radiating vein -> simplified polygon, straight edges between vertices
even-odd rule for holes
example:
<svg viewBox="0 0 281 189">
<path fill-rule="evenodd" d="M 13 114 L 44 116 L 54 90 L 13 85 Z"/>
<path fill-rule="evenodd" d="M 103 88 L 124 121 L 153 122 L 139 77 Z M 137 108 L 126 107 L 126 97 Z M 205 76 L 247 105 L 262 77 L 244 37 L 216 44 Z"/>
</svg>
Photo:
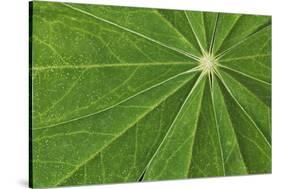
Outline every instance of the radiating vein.
<svg viewBox="0 0 281 189">
<path fill-rule="evenodd" d="M 198 66 L 186 71 L 173 76 L 163 81 L 152 86 L 137 93 L 115 104 L 99 111 L 89 114 L 77 117 L 70 120 L 65 121 L 42 127 L 36 128 L 31 129 L 34 130 L 38 130 L 55 127 L 61 125 L 69 123 L 75 121 L 92 116 L 109 110 L 119 105 L 120 104 L 125 102 L 135 97 L 152 89 L 159 86 L 164 84 L 169 81 L 178 77 L 182 75 L 188 74 L 199 71 L 200 69 L 200 67 Z"/>
<path fill-rule="evenodd" d="M 252 55 L 245 56 L 239 57 L 234 57 L 221 59 L 220 62 L 227 62 L 239 60 L 244 60 L 253 59 L 267 57 L 271 56 L 271 54 L 264 54 L 260 53 L 262 54 Z"/>
<path fill-rule="evenodd" d="M 171 125 L 165 135 L 163 139 L 156 150 L 152 156 L 152 157 L 144 169 L 143 173 L 147 168 L 148 168 L 154 159 L 161 148 L 164 144 L 173 128 L 173 127 L 177 120 L 184 107 L 184 106 L 189 99 L 190 97 L 193 93 L 196 88 L 202 79 L 204 75 L 203 74 L 199 74 L 201 75 L 199 76 L 196 82 L 187 96 L 181 106 L 174 119 L 173 120 L 172 124 Z"/>
<path fill-rule="evenodd" d="M 96 19 L 106 23 L 114 26 L 131 33 L 143 38 L 144 38 L 150 41 L 162 46 L 179 53 L 184 55 L 190 58 L 195 60 L 199 60 L 200 59 L 196 56 L 188 52 L 186 52 L 182 50 L 178 49 L 174 47 L 172 47 L 154 39 L 152 39 L 152 38 L 135 31 L 125 27 L 118 24 L 105 19 L 97 16 L 92 13 L 86 11 L 79 8 L 78 8 L 66 3 L 61 3 L 64 5 L 72 9 L 84 14 L 92 17 Z"/>
<path fill-rule="evenodd" d="M 266 143 L 269 148 L 271 149 L 271 146 L 268 140 L 263 133 L 259 128 L 256 123 L 248 113 L 243 107 L 237 99 L 233 94 L 221 75 L 217 70 L 216 72 L 217 76 L 218 76 L 223 84 L 230 95 L 234 100 L 242 111 L 248 118 L 254 126 L 258 132 L 262 137 Z"/>
<path fill-rule="evenodd" d="M 217 47 L 217 51 L 219 51 L 221 47 L 225 41 L 225 40 L 229 38 L 230 35 L 233 30 L 234 28 L 235 30 L 235 27 L 240 19 L 241 19 L 242 15 L 239 15 L 234 22 L 233 22 L 231 27 L 224 38 L 223 39 L 221 43 L 220 42 L 220 46 Z"/>
<path fill-rule="evenodd" d="M 160 176 L 162 175 L 164 171 L 167 166 L 167 162 L 171 160 L 177 153 L 178 152 L 179 152 L 181 148 L 183 148 L 186 144 L 192 140 L 192 136 L 193 137 L 195 136 L 191 135 L 189 136 L 177 147 L 173 151 L 165 160 L 166 164 L 164 164 L 161 171 L 159 172 L 158 177 L 162 177 Z M 147 171 L 145 170 L 149 167 L 145 167 L 144 171 Z M 159 145 L 158 149 L 160 147 Z M 150 164 L 146 165 L 149 166 L 149 165 Z"/>
<path fill-rule="evenodd" d="M 193 25 L 192 25 L 190 20 L 188 16 L 186 11 L 184 11 L 186 18 L 190 26 L 195 37 L 200 48 L 203 55 L 205 54 L 205 51 L 196 33 L 193 27 Z"/>
<path fill-rule="evenodd" d="M 145 112 L 131 124 L 126 128 L 114 137 L 106 144 L 97 151 L 92 155 L 88 158 L 77 165 L 76 166 L 71 172 L 67 174 L 56 183 L 55 186 L 58 186 L 70 177 L 84 165 L 86 164 L 93 159 L 101 152 L 108 147 L 115 141 L 128 131 L 131 128 L 135 126 L 138 122 L 144 118 L 151 112 L 156 108 L 170 96 L 171 96 L 177 92 L 181 87 L 189 81 L 188 79 L 186 82 L 179 86 L 173 91 L 155 105 Z"/>
<path fill-rule="evenodd" d="M 271 86 L 272 84 L 268 82 L 255 77 L 250 75 L 243 72 L 229 67 L 224 65 L 218 64 L 218 66 L 223 68 L 226 69 L 230 70 L 246 77 L 250 79 L 252 79 L 256 81 L 264 84 L 267 85 Z"/>
<path fill-rule="evenodd" d="M 209 54 L 211 54 L 212 56 L 213 52 L 213 48 L 215 44 L 215 41 L 217 28 L 219 16 L 219 12 L 218 14 L 217 12 L 216 19 L 213 31 L 211 40 L 209 50 Z"/>
<path fill-rule="evenodd" d="M 196 113 L 197 117 L 196 118 L 195 124 L 196 126 L 192 134 L 194 136 L 192 141 L 191 154 L 189 160 L 191 162 L 192 160 L 194 147 L 195 141 L 196 136 L 198 128 L 198 124 L 200 113 L 201 110 L 202 112 L 202 101 L 203 97 L 201 97 L 199 103 L 198 101 L 199 107 Z M 190 162 L 188 166 L 186 169 L 186 176 L 187 178 L 191 167 L 191 163 Z"/>
<path fill-rule="evenodd" d="M 37 71 L 56 70 L 75 69 L 88 69 L 101 68 L 124 67 L 134 67 L 138 66 L 145 67 L 156 66 L 175 65 L 181 65 L 194 64 L 196 63 L 188 62 L 150 62 L 144 63 L 146 62 L 141 62 L 139 63 L 111 63 L 105 64 L 107 63 L 99 64 L 88 64 L 72 65 L 70 64 L 66 65 L 50 66 L 35 66 L 32 68 L 30 69 Z"/>
<path fill-rule="evenodd" d="M 268 160 L 271 160 L 271 158 L 268 154 L 268 153 L 265 152 L 264 149 L 261 148 L 259 144 L 255 143 L 257 142 L 253 140 L 246 136 L 241 133 L 240 132 L 240 136 L 241 136 L 257 147 Z"/>
<path fill-rule="evenodd" d="M 211 95 L 211 105 L 213 110 L 214 120 L 215 118 L 216 132 L 218 137 L 219 145 L 220 152 L 222 163 L 223 170 L 223 174 L 224 176 L 226 175 L 225 172 L 225 165 L 224 156 L 222 148 L 222 143 L 220 138 L 221 136 L 220 132 L 218 127 L 219 125 L 216 114 L 216 109 L 214 103 L 214 91 L 212 91 L 214 90 L 210 91 Z M 212 89 L 211 87 L 210 85 L 210 89 Z"/>
<path fill-rule="evenodd" d="M 230 150 L 228 155 L 225 157 L 224 161 L 225 165 L 227 163 L 230 156 L 231 156 L 232 150 L 234 150 L 234 149 L 236 145 L 235 146 L 236 142 L 238 146 L 239 155 L 241 158 L 244 166 L 247 172 L 249 172 L 248 169 L 248 167 L 246 166 L 244 158 L 242 153 L 241 152 L 240 148 L 240 143 L 238 142 L 238 138 L 237 134 L 234 129 L 234 127 L 230 119 L 230 116 L 227 108 L 226 111 L 222 116 L 222 112 L 221 114 L 220 112 L 221 116 L 227 117 L 227 120 L 229 124 L 228 126 L 229 126 L 234 135 L 234 139 L 232 140 L 236 140 L 235 141 L 232 146 L 231 150 Z M 219 91 L 215 91 L 219 93 L 220 91 L 219 87 L 218 90 Z M 224 99 L 222 99 L 224 104 L 225 104 Z M 214 103 L 216 102 L 214 101 L 213 101 Z"/>
<path fill-rule="evenodd" d="M 224 55 L 228 53 L 235 48 L 240 45 L 247 40 L 252 37 L 260 31 L 264 29 L 265 28 L 270 26 L 270 24 L 267 24 L 269 25 L 264 25 L 266 26 L 262 27 L 248 35 L 244 38 L 239 41 L 227 49 L 220 53 L 221 54 L 216 55 L 216 58 L 219 59 L 224 56 Z"/>
<path fill-rule="evenodd" d="M 178 34 L 182 36 L 184 38 L 185 42 L 192 46 L 195 50 L 196 49 L 192 43 L 190 43 L 186 37 L 187 36 L 184 36 L 179 30 L 178 32 L 178 28 L 177 30 L 175 26 L 174 28 L 171 23 L 170 24 L 170 20 L 169 22 L 158 10 L 154 11 L 160 16 L 162 20 L 163 20 L 176 30 Z"/>
</svg>

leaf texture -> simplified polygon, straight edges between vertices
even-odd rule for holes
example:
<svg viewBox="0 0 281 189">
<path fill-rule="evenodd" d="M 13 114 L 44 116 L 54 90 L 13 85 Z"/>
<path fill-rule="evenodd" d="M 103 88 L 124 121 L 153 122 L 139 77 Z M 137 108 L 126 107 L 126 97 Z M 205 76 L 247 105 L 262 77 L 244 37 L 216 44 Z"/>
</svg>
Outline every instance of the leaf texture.
<svg viewBox="0 0 281 189">
<path fill-rule="evenodd" d="M 30 143 L 31 147 L 30 167 L 31 187 L 45 187 L 174 179 L 271 173 L 271 17 L 265 16 L 153 9 L 44 2 L 33 2 L 30 7 L 31 31 L 30 37 L 31 53 L 30 69 L 31 95 Z"/>
</svg>

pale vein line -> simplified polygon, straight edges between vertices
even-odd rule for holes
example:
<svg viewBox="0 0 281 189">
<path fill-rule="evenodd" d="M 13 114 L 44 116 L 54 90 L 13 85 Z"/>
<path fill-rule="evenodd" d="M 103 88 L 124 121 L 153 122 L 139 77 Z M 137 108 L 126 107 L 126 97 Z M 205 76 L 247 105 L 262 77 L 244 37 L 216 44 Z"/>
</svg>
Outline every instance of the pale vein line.
<svg viewBox="0 0 281 189">
<path fill-rule="evenodd" d="M 95 132 L 85 131 L 73 131 L 75 132 L 64 133 L 60 133 L 52 135 L 40 137 L 34 139 L 31 141 L 37 142 L 48 139 L 56 138 L 57 137 L 61 137 L 70 136 L 82 134 L 91 135 L 96 135 L 111 136 L 111 137 L 116 135 L 113 135 L 115 134 L 101 132 L 97 132 L 93 131 Z"/>
<path fill-rule="evenodd" d="M 37 40 L 38 42 L 43 44 L 50 49 L 51 49 L 52 52 L 58 56 L 63 63 L 65 63 L 65 65 L 55 66 L 40 66 L 36 67 L 32 66 L 31 70 L 45 70 L 53 68 L 54 70 L 57 67 L 66 67 L 66 68 L 75 66 L 76 65 L 72 65 L 64 59 L 62 55 L 57 51 L 55 47 L 36 36 L 34 35 L 33 34 L 33 38 Z M 109 52 L 113 55 L 116 60 L 120 62 L 117 63 L 123 62 L 122 61 L 108 46 L 103 39 L 97 38 L 99 37 L 93 36 L 95 37 L 99 40 L 100 40 L 102 44 L 104 44 L 107 49 L 108 47 Z M 85 31 L 81 29 L 79 29 L 80 32 Z M 88 64 L 87 66 L 89 66 Z M 91 68 L 90 66 L 89 68 Z M 78 66 L 79 68 L 79 65 Z"/>
<path fill-rule="evenodd" d="M 113 105 L 99 111 L 89 114 L 78 117 L 67 121 L 65 121 L 58 123 L 43 127 L 38 128 L 34 128 L 31 130 L 38 130 L 55 127 L 59 125 L 61 125 L 75 121 L 88 117 L 104 112 L 109 110 L 119 105 L 120 104 L 125 102 L 135 97 L 152 89 L 166 83 L 167 82 L 178 77 L 182 75 L 188 74 L 199 71 L 201 69 L 200 66 L 196 66 L 198 67 L 194 67 L 194 68 L 184 72 L 180 73 L 169 78 L 148 88 L 141 91 L 121 101 Z"/>
<path fill-rule="evenodd" d="M 247 173 L 249 172 L 248 169 L 248 167 L 247 167 L 243 156 L 240 149 L 240 145 L 237 138 L 238 138 L 233 126 L 233 125 L 230 119 L 228 110 L 226 109 L 227 112 L 226 117 L 227 115 L 227 120 L 230 124 L 231 125 L 230 128 L 233 133 L 234 133 L 234 137 L 235 137 L 234 139 L 237 144 L 239 148 L 238 147 L 239 155 L 241 158 L 243 162 L 244 168 L 245 168 Z M 225 104 L 224 100 L 223 98 L 223 103 Z M 221 112 L 220 116 L 222 116 L 222 114 Z M 224 117 L 225 115 L 225 114 L 223 115 Z"/>
<path fill-rule="evenodd" d="M 218 21 L 219 17 L 219 13 L 217 13 L 214 27 L 213 31 L 210 45 L 209 50 L 209 54 L 211 54 L 212 56 L 213 52 L 213 48 L 215 44 L 215 37 L 217 29 Z"/>
<path fill-rule="evenodd" d="M 87 182 L 87 167 L 86 166 L 88 165 L 84 165 L 84 184 L 88 183 Z"/>
<path fill-rule="evenodd" d="M 90 103 L 85 106 L 78 108 L 73 112 L 70 113 L 78 112 L 82 110 L 86 109 L 91 106 L 99 102 L 103 99 L 110 95 L 111 94 L 115 92 L 123 86 L 128 82 L 130 81 L 130 80 L 134 75 L 138 69 L 138 68 L 137 66 L 133 72 L 132 70 L 132 72 L 122 83 L 115 87 L 103 96 L 102 96 L 98 98 L 97 99 L 97 100 Z M 62 98 L 51 107 L 47 110 L 48 112 L 54 108 L 55 106 L 56 105 L 64 99 L 71 91 L 66 94 L 62 96 Z M 41 115 L 45 115 L 46 114 L 45 112 Z M 75 85 L 76 87 L 76 84 Z"/>
<path fill-rule="evenodd" d="M 271 118 L 271 110 L 272 109 L 268 108 L 268 116 L 267 117 L 268 121 L 268 125 L 270 132 L 270 137 L 273 137 L 271 136 L 272 134 L 272 125 L 271 121 L 272 123 Z"/>
<path fill-rule="evenodd" d="M 217 51 L 220 50 L 221 47 L 227 38 L 229 38 L 229 36 L 233 30 L 234 28 L 237 24 L 240 19 L 241 19 L 242 15 L 238 15 L 238 16 L 234 22 L 229 30 L 226 35 L 223 39 L 220 44 L 217 48 Z"/>
<path fill-rule="evenodd" d="M 255 122 L 243 107 L 236 98 L 233 94 L 232 92 L 225 82 L 223 78 L 217 70 L 216 73 L 218 77 L 219 77 L 226 89 L 231 96 L 240 108 L 252 123 L 258 132 L 265 141 L 269 148 L 271 149 L 271 146 L 269 142 L 262 132 L 259 128 Z"/>
<path fill-rule="evenodd" d="M 134 108 L 139 109 L 137 108 L 141 109 L 145 109 L 150 108 L 150 106 L 146 106 L 132 105 L 120 105 L 117 107 L 126 108 Z"/>
<path fill-rule="evenodd" d="M 234 140 L 234 138 L 232 141 L 233 143 L 229 152 L 225 159 L 225 163 L 227 163 L 230 157 L 234 151 L 235 147 L 237 146 Z"/>
<path fill-rule="evenodd" d="M 51 51 L 58 56 L 61 61 L 66 64 L 67 64 L 67 62 L 61 55 L 53 46 L 42 40 L 38 37 L 34 35 L 33 34 L 33 38 L 39 42 L 40 43 L 41 43 L 50 48 Z"/>
<path fill-rule="evenodd" d="M 195 137 L 192 134 L 186 138 L 174 151 L 165 159 L 165 163 L 163 167 L 162 167 L 160 172 L 158 174 L 157 178 L 159 179 L 162 175 L 167 167 L 168 164 L 167 164 L 176 154 L 178 152 L 182 149 L 180 148 L 183 148 L 187 143 L 188 142 L 193 138 L 191 137 Z"/>
<path fill-rule="evenodd" d="M 113 49 L 109 47 L 110 42 L 106 42 L 102 37 L 99 37 L 90 32 L 83 29 L 68 25 L 63 24 L 65 23 L 60 23 L 64 25 L 65 25 L 65 26 L 74 29 L 72 30 L 76 30 L 90 36 L 94 38 L 96 38 L 101 41 L 113 56 L 120 62 L 125 62 L 112 50 Z M 132 43 L 138 51 L 139 50 L 146 58 L 147 56 L 133 43 Z M 109 32 L 113 32 L 115 31 L 111 31 Z M 130 37 L 129 40 L 131 40 Z M 123 34 L 122 37 L 123 39 Z"/>
<path fill-rule="evenodd" d="M 197 163 L 194 163 L 194 164 L 198 169 L 200 173 L 201 171 L 201 174 L 205 177 L 209 176 L 207 175 L 206 174 Z"/>
<path fill-rule="evenodd" d="M 221 53 L 219 54 L 214 58 L 219 59 L 222 57 L 230 51 L 235 48 L 241 44 L 243 44 L 245 41 L 259 33 L 267 28 L 271 26 L 272 25 L 268 25 L 255 32 L 250 34 L 243 39 L 238 42 L 227 49 Z"/>
<path fill-rule="evenodd" d="M 201 12 L 200 14 L 201 14 L 200 18 L 201 16 L 201 23 L 203 23 L 199 26 L 201 26 L 200 29 L 203 30 L 203 39 L 205 42 L 206 46 L 206 50 L 204 52 L 206 53 L 208 47 L 207 46 L 207 35 L 206 31 L 205 18 L 205 13 Z M 203 25 L 203 29 L 202 27 Z"/>
<path fill-rule="evenodd" d="M 271 37 L 267 39 L 265 43 L 261 46 L 260 52 L 262 52 L 264 49 L 267 50 L 265 49 L 269 42 L 271 43 L 271 39 L 272 41 Z"/>
<path fill-rule="evenodd" d="M 137 42 L 132 41 L 131 37 L 130 39 L 129 37 L 128 42 L 132 45 L 145 57 L 152 62 L 155 62 L 155 60 L 153 59 L 144 52 L 137 44 Z M 124 37 L 123 35 L 122 37 Z"/>
<path fill-rule="evenodd" d="M 196 113 L 197 117 L 196 115 L 195 126 L 195 128 L 193 132 L 194 137 L 193 138 L 192 143 L 191 154 L 189 160 L 189 164 L 186 170 L 186 177 L 188 177 L 189 171 L 190 170 L 193 156 L 193 152 L 194 148 L 195 140 L 197 134 L 198 126 L 199 119 L 201 108 L 202 110 L 202 105 L 203 95 L 205 94 L 200 94 L 202 95 L 198 104 L 199 104 L 199 107 Z"/>
<path fill-rule="evenodd" d="M 212 91 L 213 85 L 212 76 L 212 72 L 211 74 L 208 74 L 208 79 L 210 88 Z"/>
<path fill-rule="evenodd" d="M 124 84 L 126 84 L 133 76 L 136 72 L 138 68 L 138 67 L 128 76 L 127 76 L 126 80 L 125 80 L 120 84 L 112 89 L 104 95 L 100 97 L 98 97 L 95 101 L 91 102 L 85 106 L 81 107 L 70 113 L 70 114 L 75 112 L 79 112 L 80 111 L 88 108 L 93 105 L 97 104 L 99 102 L 103 99 L 107 97 L 111 94 L 115 92 L 124 86 Z M 167 73 L 169 71 L 168 69 Z M 123 107 L 125 106 L 120 106 Z M 135 106 L 134 108 L 136 108 Z M 144 85 L 145 87 L 145 84 Z"/>
<path fill-rule="evenodd" d="M 223 170 L 223 174 L 225 177 L 225 165 L 224 156 L 222 148 L 222 143 L 220 138 L 221 136 L 220 131 L 218 125 L 219 125 L 217 119 L 216 113 L 216 109 L 214 103 L 215 103 L 214 98 L 214 90 L 210 91 L 211 93 L 211 102 L 213 109 L 213 113 L 215 120 L 216 126 L 216 130 L 218 137 L 220 151 L 222 164 Z"/>
<path fill-rule="evenodd" d="M 39 115 L 42 116 L 49 112 L 52 109 L 66 97 L 73 89 L 78 83 L 80 79 L 83 75 L 86 70 L 92 67 L 89 67 L 91 66 L 85 68 L 85 69 L 78 78 L 73 84 L 66 92 L 64 95 L 49 108 L 43 113 Z M 54 48 L 50 45 L 42 40 L 41 41 L 38 37 L 37 39 L 46 45 L 58 55 L 60 56 L 62 60 L 66 63 L 66 62 L 55 49 L 56 48 Z M 122 61 L 117 57 L 115 58 L 120 61 Z M 43 71 L 44 70 L 48 67 L 43 67 Z M 113 52 L 111 53 L 114 55 L 116 55 Z M 72 68 L 72 65 L 71 66 Z"/>
<path fill-rule="evenodd" d="M 263 154 L 267 157 L 267 159 L 271 161 L 271 157 L 264 151 L 265 150 L 261 148 L 260 145 L 259 145 L 253 140 L 246 136 L 241 133 L 240 134 L 241 136 L 256 146 L 262 153 Z"/>
<path fill-rule="evenodd" d="M 218 65 L 218 66 L 232 71 L 234 72 L 242 75 L 249 78 L 262 83 L 267 85 L 271 86 L 272 84 L 266 81 L 264 81 L 253 76 L 247 74 L 235 69 L 231 68 L 230 67 L 219 64 Z"/>
<path fill-rule="evenodd" d="M 184 11 L 186 18 L 189 24 L 196 39 L 198 44 L 199 44 L 201 51 L 204 56 L 205 52 L 205 51 L 202 45 L 201 44 L 200 40 L 199 40 L 198 36 L 197 36 L 192 24 L 191 23 L 191 22 L 188 16 L 186 11 Z"/>
<path fill-rule="evenodd" d="M 139 63 L 117 63 L 101 64 L 97 64 L 71 65 L 50 66 L 39 66 L 31 68 L 32 70 L 41 71 L 47 70 L 64 69 L 85 69 L 98 68 L 117 67 L 126 67 L 145 66 L 149 67 L 150 66 L 156 66 L 175 65 L 182 65 L 193 64 L 195 63 L 185 62 L 161 62 L 145 63 L 141 62 Z"/>
<path fill-rule="evenodd" d="M 89 103 L 85 106 L 83 106 L 79 108 L 75 109 L 75 111 L 71 113 L 73 113 L 78 112 L 82 110 L 84 110 L 96 104 L 112 94 L 113 94 L 129 82 L 133 77 L 137 71 L 139 67 L 136 67 L 135 70 L 134 69 L 128 77 L 127 75 L 127 78 L 121 83 L 117 86 L 115 87 L 103 96 L 96 98 L 98 99 Z"/>
<path fill-rule="evenodd" d="M 33 163 L 46 164 L 58 164 L 65 165 L 73 167 L 75 167 L 75 164 L 68 163 L 59 161 L 55 161 L 45 160 L 32 160 Z"/>
<path fill-rule="evenodd" d="M 45 111 L 42 113 L 40 113 L 40 115 L 41 117 L 45 115 L 64 99 L 67 95 L 71 93 L 73 89 L 77 86 L 80 80 L 83 77 L 84 73 L 88 70 L 86 69 L 84 70 L 83 70 L 81 74 L 78 77 L 72 84 L 64 94 Z"/>
<path fill-rule="evenodd" d="M 53 22 L 46 20 L 46 22 L 52 24 L 56 23 L 64 25 L 66 27 L 68 27 L 74 30 L 76 30 L 80 32 L 84 33 L 91 36 L 92 37 L 97 38 L 97 39 L 102 41 L 105 45 L 106 44 L 104 40 L 102 38 L 98 37 L 92 33 L 83 29 L 73 26 L 68 25 L 63 22 L 59 21 L 53 21 Z M 142 49 L 140 49 L 136 43 L 137 42 L 132 42 L 132 40 L 133 39 L 129 38 L 127 39 L 129 43 L 135 47 L 141 54 L 151 61 L 155 61 L 152 59 L 144 53 Z M 119 59 L 119 57 L 106 45 L 110 51 L 113 56 L 121 62 Z M 104 30 L 112 32 L 116 32 L 115 31 L 111 30 L 109 30 L 105 28 Z M 124 37 L 123 34 L 121 35 L 122 39 Z M 68 19 L 68 17 L 65 18 Z M 78 19 L 77 22 L 79 22 Z"/>
<path fill-rule="evenodd" d="M 97 156 L 98 154 L 111 145 L 111 144 L 125 133 L 137 123 L 141 120 L 148 114 L 156 108 L 164 101 L 169 97 L 175 93 L 185 84 L 191 80 L 188 80 L 184 82 L 174 90 L 172 91 L 164 97 L 149 110 L 138 117 L 135 121 L 122 131 L 113 138 L 106 144 L 100 148 L 100 149 L 87 159 L 76 166 L 72 171 L 67 174 L 57 182 L 56 186 L 60 185 L 63 181 L 70 177 L 85 164 L 86 164 L 91 160 Z"/>
<path fill-rule="evenodd" d="M 114 26 L 131 33 L 143 38 L 144 38 L 150 41 L 162 46 L 179 53 L 184 55 L 190 58 L 195 60 L 199 60 L 199 58 L 197 56 L 193 55 L 192 54 L 176 48 L 174 47 L 169 46 L 161 42 L 151 38 L 147 36 L 135 31 L 125 27 L 118 24 L 105 19 L 97 16 L 91 13 L 76 7 L 74 7 L 66 3 L 61 3 L 64 5 L 69 8 L 77 11 L 84 14 L 92 17 L 96 19 L 106 23 Z"/>
<path fill-rule="evenodd" d="M 160 132 L 162 128 L 163 113 L 164 111 L 165 103 L 166 105 L 165 101 L 161 104 L 160 113 L 159 124 L 159 128 L 157 134 L 154 138 L 155 138 L 153 144 L 151 145 L 152 147 L 156 145 L 161 135 Z M 140 175 L 139 175 L 137 180 L 140 180 L 143 174 L 144 175 L 146 170 L 146 166 L 143 170 L 143 171 L 140 172 Z"/>
<path fill-rule="evenodd" d="M 129 63 L 119 63 L 122 62 L 116 54 L 112 51 L 110 49 L 107 45 L 105 46 L 110 50 L 111 54 L 120 62 L 114 63 L 104 64 L 96 64 L 76 65 L 72 65 L 67 62 L 53 46 L 42 40 L 38 37 L 37 36 L 33 36 L 34 38 L 48 47 L 57 55 L 58 55 L 61 60 L 68 65 L 52 66 L 40 66 L 30 68 L 33 70 L 39 71 L 59 69 L 84 69 L 97 68 L 116 67 L 121 67 L 140 66 L 155 66 L 174 65 L 179 65 L 194 64 L 191 62 L 157 62 L 149 63 L 151 62 Z M 135 46 L 137 50 L 138 50 L 146 57 L 150 60 L 153 61 L 151 58 L 144 54 L 144 52 L 140 49 L 139 49 L 135 43 L 129 42 L 131 43 Z M 87 31 L 85 31 L 79 28 L 73 27 L 76 29 L 86 34 L 96 37 L 94 35 Z M 103 39 L 97 38 L 104 44 L 106 44 Z M 59 22 L 59 23 L 64 24 L 64 23 Z"/>
<path fill-rule="evenodd" d="M 100 152 L 100 161 L 101 165 L 102 179 L 102 183 L 105 183 L 105 177 L 106 179 L 105 174 L 105 170 L 103 158 L 103 154 L 104 153 Z M 85 165 L 87 164 L 86 162 Z"/>
<path fill-rule="evenodd" d="M 250 95 L 254 97 L 257 101 L 259 101 L 265 106 L 266 106 L 267 109 L 269 109 L 268 105 L 257 95 L 245 86 L 244 85 L 240 86 L 249 93 L 250 93 Z M 224 73 L 230 77 L 231 77 L 231 79 L 238 83 L 244 84 L 242 83 L 238 80 L 237 79 L 232 77 L 229 73 L 225 72 Z"/>
<path fill-rule="evenodd" d="M 158 153 L 160 149 L 164 144 L 164 143 L 168 137 L 168 136 L 172 130 L 172 129 L 184 107 L 186 103 L 190 97 L 193 93 L 196 88 L 202 79 L 203 78 L 203 74 L 201 73 L 196 82 L 189 93 L 185 99 L 173 121 L 171 125 L 165 135 L 163 139 L 158 147 L 154 153 L 152 157 L 144 169 L 145 171 L 148 168 Z"/>
<path fill-rule="evenodd" d="M 65 24 L 64 22 L 58 21 L 52 21 L 54 22 L 49 21 L 49 26 L 52 28 L 54 24 L 60 24 L 73 30 L 74 31 L 79 31 L 78 35 L 83 36 L 81 37 L 85 37 L 79 33 L 84 33 L 85 35 L 89 35 L 94 38 L 95 38 L 103 44 L 114 57 L 115 58 L 120 62 L 122 62 L 122 60 L 116 55 L 108 45 L 109 44 L 105 41 L 104 41 L 102 37 L 99 37 L 90 32 L 78 27 L 73 26 Z"/>
<path fill-rule="evenodd" d="M 134 149 L 135 147 L 134 158 L 134 167 L 136 167 L 137 157 L 138 142 L 138 129 L 139 127 L 137 122 L 136 124 L 135 128 L 136 126 L 135 133 L 135 144 Z"/>
<path fill-rule="evenodd" d="M 71 29 L 75 31 L 76 30 L 80 32 L 79 34 L 78 32 L 78 34 L 83 37 L 84 37 L 84 36 L 80 34 L 80 33 L 84 33 L 86 35 L 88 35 L 92 37 L 97 39 L 98 40 L 107 48 L 110 53 L 111 54 L 112 54 L 114 58 L 120 62 L 124 61 L 122 60 L 121 60 L 119 56 L 111 49 L 113 48 L 110 48 L 108 44 L 111 42 L 106 42 L 103 38 L 95 35 L 92 35 L 94 34 L 81 28 L 76 27 L 68 25 L 65 24 L 59 21 L 57 22 L 65 26 L 70 28 Z"/>
<path fill-rule="evenodd" d="M 242 60 L 253 59 L 267 57 L 272 55 L 270 54 L 259 54 L 255 55 L 251 55 L 239 57 L 236 57 L 221 59 L 220 62 L 229 62 L 237 60 Z"/>
<path fill-rule="evenodd" d="M 216 144 L 213 137 L 212 136 L 210 132 L 210 127 L 207 127 L 207 135 L 208 135 L 210 139 L 210 143 L 211 145 L 216 147 Z M 223 174 L 225 177 L 223 160 L 223 156 L 221 153 L 220 156 L 223 169 Z M 218 165 L 215 165 L 217 173 L 219 174 L 220 173 L 220 169 Z M 217 160 L 215 161 L 219 161 L 219 160 L 217 156 L 213 157 Z M 219 145 L 221 148 L 220 141 L 218 138 L 219 142 Z M 218 132 L 217 130 L 216 132 L 219 138 Z M 205 119 L 204 117 L 201 119 Z"/>
<path fill-rule="evenodd" d="M 171 22 L 166 19 L 158 10 L 155 10 L 156 13 L 160 16 L 162 20 L 166 22 L 171 28 L 175 28 L 175 26 L 173 26 Z M 188 40 L 178 29 L 175 29 L 175 30 L 185 41 L 187 43 L 192 46 L 193 50 L 197 50 L 196 49 L 193 44 L 189 41 Z"/>
</svg>

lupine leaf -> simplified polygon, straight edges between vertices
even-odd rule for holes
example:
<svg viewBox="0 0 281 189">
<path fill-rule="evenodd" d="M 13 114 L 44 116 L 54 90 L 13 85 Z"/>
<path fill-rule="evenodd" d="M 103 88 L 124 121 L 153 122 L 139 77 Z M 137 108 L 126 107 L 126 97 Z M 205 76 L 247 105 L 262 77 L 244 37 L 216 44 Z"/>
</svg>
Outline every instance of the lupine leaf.
<svg viewBox="0 0 281 189">
<path fill-rule="evenodd" d="M 30 134 L 30 187 L 46 187 L 159 180 L 269 173 L 271 172 L 271 17 L 264 16 L 154 9 L 46 2 L 32 2 L 30 8 L 30 43 L 31 47 L 30 76 L 31 91 Z"/>
</svg>

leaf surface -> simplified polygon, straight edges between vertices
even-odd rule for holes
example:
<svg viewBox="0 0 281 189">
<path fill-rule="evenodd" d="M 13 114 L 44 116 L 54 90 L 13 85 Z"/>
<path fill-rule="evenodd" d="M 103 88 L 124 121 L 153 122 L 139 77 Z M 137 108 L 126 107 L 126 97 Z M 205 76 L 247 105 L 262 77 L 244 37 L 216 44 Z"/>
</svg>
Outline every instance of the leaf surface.
<svg viewBox="0 0 281 189">
<path fill-rule="evenodd" d="M 31 88 L 31 187 L 42 187 L 110 183 L 217 176 L 271 173 L 271 18 L 267 16 L 246 15 L 185 11 L 72 4 L 67 3 L 33 2 L 31 6 L 31 30 L 30 41 L 32 47 L 30 68 Z"/>
</svg>

